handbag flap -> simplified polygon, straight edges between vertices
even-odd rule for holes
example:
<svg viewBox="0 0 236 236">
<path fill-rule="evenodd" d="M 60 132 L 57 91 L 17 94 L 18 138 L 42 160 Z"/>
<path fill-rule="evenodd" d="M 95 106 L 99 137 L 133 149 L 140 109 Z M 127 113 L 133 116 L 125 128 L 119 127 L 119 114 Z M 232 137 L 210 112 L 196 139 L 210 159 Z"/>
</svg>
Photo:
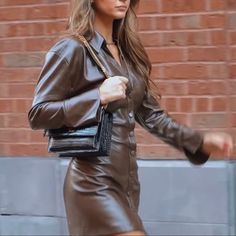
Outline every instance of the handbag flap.
<svg viewBox="0 0 236 236">
<path fill-rule="evenodd" d="M 63 138 L 80 137 L 91 137 L 96 135 L 98 131 L 98 126 L 96 125 L 88 127 L 87 127 L 75 129 L 48 129 L 46 132 L 47 136 L 50 136 L 56 138 Z"/>
</svg>

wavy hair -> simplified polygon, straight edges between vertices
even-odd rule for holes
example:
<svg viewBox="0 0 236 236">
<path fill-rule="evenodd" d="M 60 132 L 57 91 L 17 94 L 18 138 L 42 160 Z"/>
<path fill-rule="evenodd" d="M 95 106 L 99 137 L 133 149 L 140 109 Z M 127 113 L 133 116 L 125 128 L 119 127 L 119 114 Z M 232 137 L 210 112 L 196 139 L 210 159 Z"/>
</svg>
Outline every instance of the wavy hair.
<svg viewBox="0 0 236 236">
<path fill-rule="evenodd" d="M 130 5 L 128 10 L 124 19 L 118 20 L 114 20 L 113 27 L 113 37 L 118 40 L 121 48 L 124 55 L 135 69 L 147 85 L 147 88 L 150 89 L 150 83 L 151 63 L 138 35 L 137 24 L 137 17 L 135 11 L 138 4 L 140 0 L 130 0 Z M 90 0 L 72 0 L 71 5 L 71 12 L 68 24 L 68 33 L 74 36 L 79 35 L 83 35 L 89 40 L 92 38 L 95 32 L 94 25 L 95 13 L 92 5 Z"/>
</svg>

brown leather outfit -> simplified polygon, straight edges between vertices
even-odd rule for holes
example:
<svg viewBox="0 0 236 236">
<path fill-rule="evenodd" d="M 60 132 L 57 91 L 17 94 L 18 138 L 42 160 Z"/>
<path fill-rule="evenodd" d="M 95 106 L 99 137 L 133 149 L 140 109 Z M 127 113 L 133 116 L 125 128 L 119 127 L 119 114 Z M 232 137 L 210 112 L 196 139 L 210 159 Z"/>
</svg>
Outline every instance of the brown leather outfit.
<svg viewBox="0 0 236 236">
<path fill-rule="evenodd" d="M 108 105 L 107 109 L 113 113 L 114 125 L 113 123 L 111 152 L 110 156 L 96 157 L 83 159 L 78 157 L 71 160 L 64 183 L 64 197 L 70 235 L 109 235 L 136 230 L 144 231 L 138 212 L 140 187 L 137 173 L 136 152 L 136 143 L 134 134 L 135 120 L 147 130 L 173 146 L 184 152 L 190 161 L 195 164 L 203 164 L 209 157 L 201 152 L 202 137 L 198 132 L 177 123 L 164 111 L 160 107 L 157 101 L 146 90 L 145 83 L 130 65 L 121 55 L 121 67 L 115 60 L 107 48 L 104 39 L 100 34 L 96 33 L 90 43 L 93 48 L 110 74 L 124 76 L 129 79 L 129 86 L 126 99 L 113 102 Z M 32 129 L 59 128 L 63 126 L 74 127 L 87 124 L 98 119 L 101 108 L 98 88 L 104 80 L 103 74 L 91 58 L 86 49 L 77 39 L 68 37 L 61 40 L 49 50 L 35 91 L 35 95 L 32 107 L 29 113 L 29 121 Z"/>
</svg>

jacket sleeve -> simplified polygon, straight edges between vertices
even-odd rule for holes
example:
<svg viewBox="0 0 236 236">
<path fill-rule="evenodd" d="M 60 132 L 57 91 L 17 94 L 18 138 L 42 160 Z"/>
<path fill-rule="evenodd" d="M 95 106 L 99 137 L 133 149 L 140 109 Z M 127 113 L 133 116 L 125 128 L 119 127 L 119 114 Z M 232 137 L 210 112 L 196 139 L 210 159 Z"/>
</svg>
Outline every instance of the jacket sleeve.
<svg viewBox="0 0 236 236">
<path fill-rule="evenodd" d="M 64 126 L 71 127 L 75 127 L 85 125 L 99 120 L 101 111 L 99 89 L 97 88 L 92 88 L 88 90 L 83 90 L 78 94 L 71 96 L 73 80 L 76 71 L 76 76 L 81 76 L 81 83 L 83 83 L 83 57 L 84 53 L 82 48 L 75 48 L 72 56 L 68 56 L 66 49 L 69 43 L 67 40 L 62 42 L 47 53 L 44 65 L 41 72 L 38 83 L 35 90 L 34 98 L 32 107 L 28 113 L 28 117 L 30 125 L 33 129 L 38 129 L 59 128 Z M 70 49 L 71 51 L 71 44 Z"/>
<path fill-rule="evenodd" d="M 146 92 L 142 103 L 135 115 L 137 121 L 141 126 L 145 128 L 151 133 L 157 136 L 165 142 L 171 145 L 181 151 L 183 151 L 190 161 L 194 164 L 203 164 L 208 160 L 209 156 L 202 152 L 201 149 L 203 140 L 203 136 L 198 132 L 192 129 L 178 123 L 172 118 L 161 108 L 159 104 L 153 96 L 148 92 Z"/>
</svg>

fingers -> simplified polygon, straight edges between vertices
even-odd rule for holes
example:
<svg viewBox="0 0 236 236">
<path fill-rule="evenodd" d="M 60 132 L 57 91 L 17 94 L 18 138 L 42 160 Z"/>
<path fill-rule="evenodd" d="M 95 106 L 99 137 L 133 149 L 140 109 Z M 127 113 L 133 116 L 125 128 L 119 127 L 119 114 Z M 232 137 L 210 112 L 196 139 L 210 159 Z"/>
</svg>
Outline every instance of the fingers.
<svg viewBox="0 0 236 236">
<path fill-rule="evenodd" d="M 225 143 L 223 148 L 223 152 L 226 157 L 229 157 L 231 154 L 231 150 L 228 144 L 226 143 Z"/>
<path fill-rule="evenodd" d="M 213 153 L 223 155 L 228 157 L 232 154 L 233 148 L 233 142 L 232 138 L 229 134 L 225 133 L 221 133 L 209 132 L 211 133 L 206 133 L 205 140 L 205 150 L 209 152 L 207 153 Z"/>
<path fill-rule="evenodd" d="M 126 93 L 128 80 L 126 77 L 120 76 L 113 76 L 115 77 L 110 77 L 110 78 L 105 80 L 102 84 L 99 89 L 100 91 L 100 96 L 102 104 L 106 104 L 113 101 L 126 98 Z"/>
<path fill-rule="evenodd" d="M 114 87 L 115 92 L 116 96 L 116 99 L 123 98 L 127 97 L 126 96 L 126 92 L 128 80 L 126 77 L 120 76 L 116 76 L 109 78 L 110 81 Z"/>
<path fill-rule="evenodd" d="M 233 148 L 233 141 L 231 137 L 229 136 L 227 136 L 224 141 L 223 147 L 223 151 L 226 156 L 228 157 L 232 154 Z"/>
<path fill-rule="evenodd" d="M 127 84 L 129 80 L 125 77 L 121 76 L 117 77 L 125 84 Z"/>
</svg>

